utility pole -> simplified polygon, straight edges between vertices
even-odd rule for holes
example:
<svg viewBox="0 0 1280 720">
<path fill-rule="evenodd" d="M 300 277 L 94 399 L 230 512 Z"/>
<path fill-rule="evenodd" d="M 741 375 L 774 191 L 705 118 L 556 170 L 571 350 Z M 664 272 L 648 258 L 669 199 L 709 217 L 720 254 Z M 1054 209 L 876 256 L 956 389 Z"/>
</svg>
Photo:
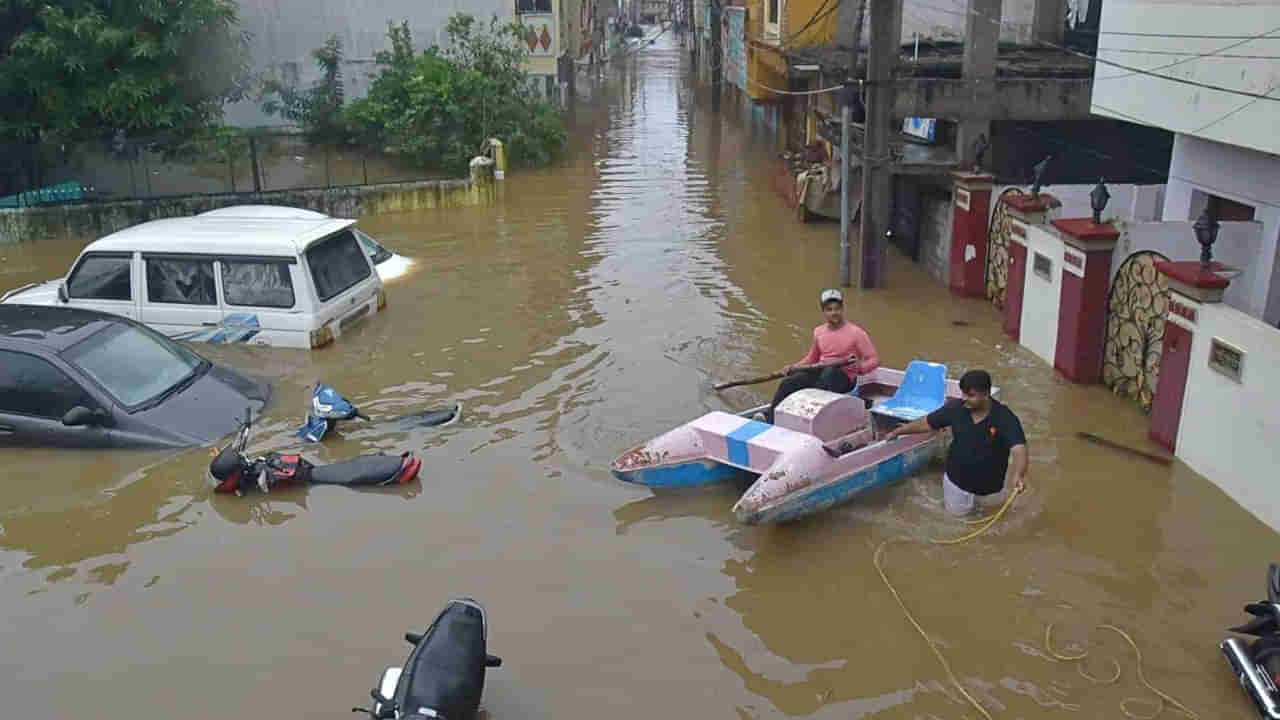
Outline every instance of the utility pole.
<svg viewBox="0 0 1280 720">
<path fill-rule="evenodd" d="M 867 0 L 860 0 L 854 19 L 849 68 L 841 95 L 842 100 L 841 121 L 842 125 L 841 138 L 841 286 L 850 288 L 851 264 L 850 228 L 851 216 L 849 183 L 851 172 L 850 166 L 853 157 L 851 136 L 852 108 L 858 92 L 854 87 L 854 76 L 857 70 L 863 23 Z M 862 191 L 865 196 L 865 177 Z"/>
<path fill-rule="evenodd" d="M 712 82 L 712 104 L 713 112 L 719 112 L 721 100 L 722 61 L 722 53 L 721 0 L 710 0 L 711 6 L 711 26 L 710 30 L 712 41 L 712 56 L 711 60 Z"/>
<path fill-rule="evenodd" d="M 860 287 L 867 289 L 884 288 L 886 272 L 886 235 L 890 226 L 893 183 L 892 160 L 889 156 L 889 140 L 894 118 L 893 107 L 895 96 L 893 73 L 900 52 L 902 23 L 901 0 L 870 0 L 870 42 L 868 50 L 868 95 L 863 167 L 864 199 L 861 214 L 862 261 Z"/>
</svg>

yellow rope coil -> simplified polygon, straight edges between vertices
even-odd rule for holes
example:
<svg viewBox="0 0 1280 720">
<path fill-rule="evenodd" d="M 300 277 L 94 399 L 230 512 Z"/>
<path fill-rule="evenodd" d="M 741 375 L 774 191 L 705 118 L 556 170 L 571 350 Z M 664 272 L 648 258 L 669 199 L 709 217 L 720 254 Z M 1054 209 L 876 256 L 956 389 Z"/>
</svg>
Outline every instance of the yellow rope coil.
<svg viewBox="0 0 1280 720">
<path fill-rule="evenodd" d="M 884 550 L 891 542 L 916 540 L 909 536 L 896 536 L 881 543 L 875 552 L 873 562 L 878 573 L 909 621 L 939 660 L 952 684 L 982 716 L 989 720 L 993 720 L 991 715 L 960 683 L 946 659 L 924 629 L 911 613 L 883 570 L 881 559 Z M 1162 712 L 1166 702 L 1179 710 L 1194 720 L 1198 720 L 1198 715 L 1170 696 L 1151 685 L 1143 673 L 1141 651 L 1129 635 L 1115 625 L 1100 625 L 1097 627 L 1118 633 L 1133 649 L 1137 658 L 1137 674 L 1140 682 L 1160 699 L 1155 712 L 1149 715 L 1142 715 L 1132 712 L 1128 707 L 1134 703 L 1145 702 L 1139 698 L 1127 698 L 1120 703 L 1121 710 L 1126 716 L 1135 720 L 1152 720 Z M 942 539 L 928 538 L 927 542 L 937 545 L 955 545 L 975 538 L 985 533 L 1008 511 L 1023 488 L 1015 487 L 997 512 L 992 515 L 974 520 L 965 520 L 966 524 L 981 525 L 976 530 L 956 538 Z M 1072 655 L 1065 655 L 1054 650 L 1052 644 L 1053 623 L 1047 626 L 1045 634 L 1045 648 L 1047 653 L 1056 660 L 1067 662 L 1080 661 L 1089 655 L 1087 651 Z M 1115 670 L 1114 676 L 1107 679 L 1099 679 L 1087 673 L 1081 664 L 1077 666 L 1078 672 L 1087 679 L 1098 684 L 1112 684 L 1119 680 L 1121 670 L 1119 662 L 1112 659 Z"/>
</svg>

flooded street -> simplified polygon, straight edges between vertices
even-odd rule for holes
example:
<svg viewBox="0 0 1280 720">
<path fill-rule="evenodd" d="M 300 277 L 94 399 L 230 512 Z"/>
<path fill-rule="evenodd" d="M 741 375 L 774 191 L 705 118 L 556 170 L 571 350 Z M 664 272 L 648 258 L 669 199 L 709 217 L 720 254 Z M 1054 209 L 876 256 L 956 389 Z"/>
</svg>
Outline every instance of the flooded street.
<svg viewBox="0 0 1280 720">
<path fill-rule="evenodd" d="M 490 650 L 506 660 L 488 675 L 484 706 L 490 718 L 940 718 L 977 717 L 897 606 L 871 563 L 875 547 L 892 536 L 953 537 L 972 529 L 944 516 L 939 467 L 803 522 L 777 528 L 742 527 L 729 511 L 742 487 L 658 494 L 614 480 L 607 466 L 621 451 L 711 409 L 740 410 L 768 399 L 773 383 L 714 393 L 714 382 L 763 374 L 801 357 L 818 322 L 817 293 L 838 281 L 838 223 L 799 225 L 772 188 L 774 148 L 762 144 L 730 98 L 718 116 L 668 34 L 594 85 L 582 78 L 571 116 L 572 147 L 562 167 L 510 173 L 497 206 L 363 217 L 359 227 L 417 264 L 388 286 L 388 309 L 319 352 L 197 345 L 207 357 L 271 379 L 278 393 L 249 450 L 299 450 L 318 463 L 376 451 L 413 451 L 425 460 L 419 482 L 398 493 L 321 486 L 252 498 L 216 497 L 202 484 L 208 449 L 166 454 L 0 450 L 0 691 L 8 717 L 350 717 L 387 665 L 401 665 L 408 651 L 401 634 L 425 627 L 450 597 L 471 594 L 489 610 Z M 1071 386 L 1025 349 L 1010 346 L 989 303 L 958 299 L 892 248 L 888 291 L 848 292 L 847 316 L 867 329 L 889 368 L 922 358 L 947 363 L 952 378 L 975 366 L 987 369 L 1026 428 L 1031 454 L 1030 490 L 991 533 L 962 545 L 895 544 L 886 551 L 885 570 L 966 687 L 996 718 L 1120 717 L 1124 698 L 1156 699 L 1139 681 L 1131 648 L 1098 624 L 1122 627 L 1142 648 L 1146 679 L 1204 717 L 1247 717 L 1251 709 L 1216 645 L 1260 596 L 1276 534 L 1180 462 L 1168 468 L 1082 442 L 1078 430 L 1146 449 L 1147 417 L 1105 388 Z M 374 419 L 460 401 L 462 422 L 442 428 L 381 435 L 352 422 L 317 446 L 296 440 L 307 386 L 319 379 L 335 386 Z M 62 274 L 82 246 L 37 242 L 0 250 L 0 289 Z M 1043 648 L 1049 622 L 1057 651 L 1091 650 L 1083 663 L 1054 662 Z M 1094 684 L 1078 671 L 1108 679 L 1113 657 L 1123 670 L 1115 684 Z"/>
</svg>

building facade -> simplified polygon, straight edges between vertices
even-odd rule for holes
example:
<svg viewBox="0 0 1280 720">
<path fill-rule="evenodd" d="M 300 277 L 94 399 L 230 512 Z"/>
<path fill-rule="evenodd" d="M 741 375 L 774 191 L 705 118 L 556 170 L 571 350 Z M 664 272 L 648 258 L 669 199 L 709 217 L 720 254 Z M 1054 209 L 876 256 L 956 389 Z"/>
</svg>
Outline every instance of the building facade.
<svg viewBox="0 0 1280 720">
<path fill-rule="evenodd" d="M 1274 412 L 1280 369 L 1280 155 L 1280 40 L 1271 29 L 1280 26 L 1280 0 L 1213 2 L 1190 0 L 1108 0 L 1103 8 L 1091 106 L 1092 113 L 1174 132 L 1174 143 L 1159 221 L 1145 226 L 1149 239 L 1128 249 L 1158 248 L 1160 282 L 1168 286 L 1153 349 L 1158 351 L 1148 437 L 1214 483 L 1268 526 L 1280 531 L 1280 508 L 1271 479 L 1280 456 L 1275 440 L 1280 433 L 1280 417 Z M 1212 263 L 1201 261 L 1202 243 L 1208 243 Z"/>
<path fill-rule="evenodd" d="M 370 12 L 365 3 L 348 0 L 239 0 L 240 26 L 250 34 L 249 60 L 252 72 L 272 75 L 305 87 L 314 82 L 320 75 L 311 51 L 324 46 L 331 35 L 338 35 L 344 50 L 343 79 L 347 98 L 361 98 L 368 90 L 370 74 L 376 72 L 375 57 L 379 51 L 389 50 L 388 23 L 407 22 L 417 49 L 448 45 L 445 28 L 450 17 L 459 12 L 467 13 L 484 22 L 496 16 L 501 22 L 516 19 L 534 29 L 536 36 L 530 48 L 529 70 L 540 90 L 554 95 L 562 79 L 563 58 L 578 58 L 583 51 L 583 18 L 596 4 L 596 0 L 433 0 L 429 2 L 390 0 L 379 3 L 379 12 Z M 248 100 L 227 107 L 227 123 L 239 126 L 265 126 L 282 124 L 281 118 L 264 114 L 256 102 Z"/>
<path fill-rule="evenodd" d="M 1164 221 L 1194 221 L 1208 205 L 1221 221 L 1259 221 L 1262 225 L 1261 243 L 1248 266 L 1239 269 L 1250 286 L 1238 309 L 1275 326 L 1280 325 L 1280 134 L 1280 39 L 1263 31 L 1280 25 L 1280 0 L 1223 3 L 1186 0 L 1109 0 L 1102 8 L 1101 42 L 1095 72 L 1091 111 L 1096 114 L 1165 129 L 1176 134 L 1163 211 Z"/>
</svg>

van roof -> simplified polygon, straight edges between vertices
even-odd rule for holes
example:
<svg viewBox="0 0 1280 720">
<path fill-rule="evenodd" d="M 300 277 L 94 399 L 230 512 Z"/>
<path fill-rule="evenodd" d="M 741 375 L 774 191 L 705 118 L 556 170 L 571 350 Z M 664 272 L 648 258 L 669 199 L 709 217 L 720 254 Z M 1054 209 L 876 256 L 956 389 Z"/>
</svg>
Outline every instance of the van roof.
<svg viewBox="0 0 1280 720">
<path fill-rule="evenodd" d="M 324 217 L 316 218 L 193 216 L 149 221 L 105 236 L 90 244 L 84 251 L 131 251 L 165 253 L 185 252 L 202 253 L 229 253 L 251 255 L 298 255 L 316 241 L 355 224 L 357 220 Z"/>
<path fill-rule="evenodd" d="M 325 214 L 309 209 L 283 205 L 245 204 L 220 208 L 200 213 L 197 217 L 227 217 L 250 218 L 319 219 L 328 218 Z"/>
</svg>

